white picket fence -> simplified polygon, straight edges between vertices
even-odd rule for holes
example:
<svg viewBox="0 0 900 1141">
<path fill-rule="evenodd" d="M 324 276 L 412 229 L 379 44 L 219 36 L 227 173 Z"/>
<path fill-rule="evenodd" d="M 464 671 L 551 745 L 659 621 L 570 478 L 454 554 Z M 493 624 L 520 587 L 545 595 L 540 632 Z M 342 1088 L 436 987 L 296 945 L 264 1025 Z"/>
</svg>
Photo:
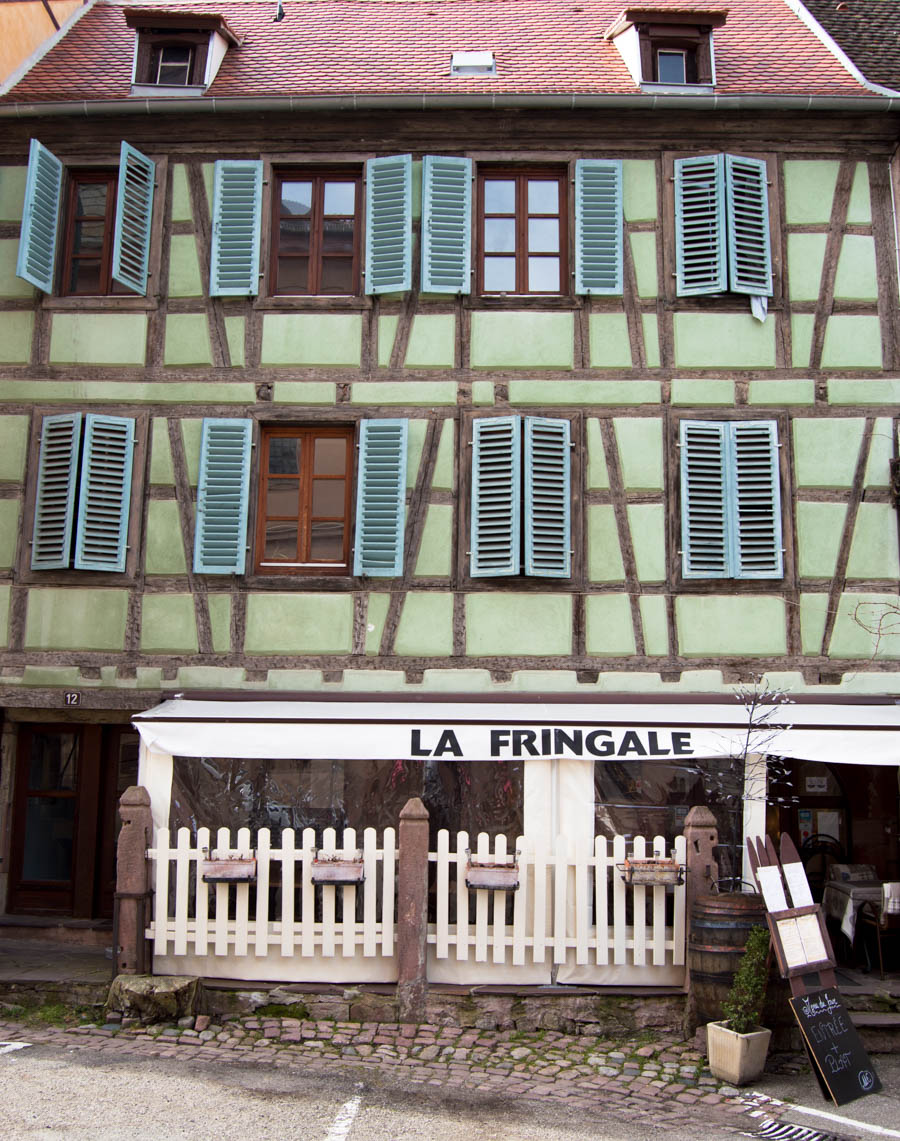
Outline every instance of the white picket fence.
<svg viewBox="0 0 900 1141">
<path fill-rule="evenodd" d="M 345 829 L 339 846 L 335 829 L 326 829 L 319 840 L 311 828 L 303 830 L 298 847 L 294 830 L 284 829 L 277 849 L 267 828 L 259 830 L 254 850 L 249 829 L 238 830 L 234 846 L 228 829 L 220 829 L 212 846 L 209 829 L 199 828 L 195 839 L 182 827 L 172 848 L 168 829 L 160 829 L 148 857 L 153 861 L 154 908 L 147 934 L 153 945 L 154 971 L 262 981 L 395 982 L 397 977 L 395 911 L 397 852 L 395 830 L 385 828 L 379 845 L 375 829 L 365 829 L 360 846 L 354 829 Z M 664 839 L 596 838 L 593 847 L 579 851 L 562 836 L 551 851 L 520 836 L 511 850 L 504 836 L 479 835 L 471 852 L 468 834 L 440 831 L 435 853 L 429 853 L 432 921 L 428 928 L 428 978 L 434 982 L 548 983 L 552 981 L 614 985 L 679 985 L 685 977 L 685 886 L 626 886 L 620 868 L 627 856 L 666 855 Z M 313 879 L 316 856 L 353 858 L 360 852 L 365 876 L 359 886 L 316 884 Z M 518 863 L 518 887 L 514 891 L 468 888 L 465 870 L 470 859 L 481 865 Z M 243 883 L 206 883 L 200 871 L 203 860 L 256 858 L 255 880 Z M 685 863 L 685 841 L 679 836 L 674 847 L 678 862 Z"/>
</svg>

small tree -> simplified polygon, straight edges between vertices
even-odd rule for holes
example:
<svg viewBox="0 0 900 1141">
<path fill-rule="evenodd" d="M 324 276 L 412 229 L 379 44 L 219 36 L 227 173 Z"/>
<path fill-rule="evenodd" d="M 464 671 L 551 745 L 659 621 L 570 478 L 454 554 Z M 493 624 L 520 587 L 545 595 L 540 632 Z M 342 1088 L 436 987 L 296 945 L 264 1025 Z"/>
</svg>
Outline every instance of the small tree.
<svg viewBox="0 0 900 1141">
<path fill-rule="evenodd" d="M 768 952 L 770 939 L 768 929 L 758 926 L 751 929 L 746 946 L 730 991 L 722 1006 L 725 1017 L 724 1021 L 728 1029 L 740 1034 L 747 1034 L 760 1025 L 767 981 Z"/>
</svg>

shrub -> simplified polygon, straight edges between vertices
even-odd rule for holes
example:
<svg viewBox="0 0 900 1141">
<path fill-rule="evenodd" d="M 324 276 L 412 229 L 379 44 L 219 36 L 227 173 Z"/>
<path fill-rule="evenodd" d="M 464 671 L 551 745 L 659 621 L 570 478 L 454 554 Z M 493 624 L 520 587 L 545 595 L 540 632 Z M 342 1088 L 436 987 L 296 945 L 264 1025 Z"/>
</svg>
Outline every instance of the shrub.
<svg viewBox="0 0 900 1141">
<path fill-rule="evenodd" d="M 769 941 L 768 928 L 754 927 L 750 931 L 747 943 L 730 991 L 723 1003 L 726 1027 L 738 1033 L 745 1034 L 759 1026 L 766 988 Z"/>
</svg>

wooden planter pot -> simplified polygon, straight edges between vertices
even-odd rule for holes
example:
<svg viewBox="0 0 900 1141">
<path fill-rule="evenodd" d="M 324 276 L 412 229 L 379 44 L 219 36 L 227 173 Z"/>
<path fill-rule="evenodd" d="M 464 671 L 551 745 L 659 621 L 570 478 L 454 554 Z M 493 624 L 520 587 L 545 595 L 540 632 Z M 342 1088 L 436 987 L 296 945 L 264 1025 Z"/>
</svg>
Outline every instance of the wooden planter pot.
<svg viewBox="0 0 900 1141">
<path fill-rule="evenodd" d="M 711 1073 L 716 1077 L 737 1086 L 745 1085 L 758 1079 L 763 1073 L 772 1031 L 761 1027 L 743 1035 L 727 1028 L 724 1023 L 712 1022 L 707 1024 L 707 1054 Z"/>
</svg>

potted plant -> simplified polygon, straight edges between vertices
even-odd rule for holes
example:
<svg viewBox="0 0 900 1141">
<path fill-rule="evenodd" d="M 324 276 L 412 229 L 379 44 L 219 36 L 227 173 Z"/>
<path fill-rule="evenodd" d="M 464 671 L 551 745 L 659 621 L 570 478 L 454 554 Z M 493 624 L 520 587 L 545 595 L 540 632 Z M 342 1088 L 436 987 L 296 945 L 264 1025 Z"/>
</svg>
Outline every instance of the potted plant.
<svg viewBox="0 0 900 1141">
<path fill-rule="evenodd" d="M 768 967 L 769 931 L 762 927 L 754 927 L 750 932 L 745 949 L 728 996 L 722 1004 L 724 1020 L 707 1024 L 707 1051 L 710 1070 L 714 1076 L 738 1086 L 759 1079 L 764 1067 L 772 1030 L 762 1028 L 759 1024 L 766 988 Z"/>
</svg>

